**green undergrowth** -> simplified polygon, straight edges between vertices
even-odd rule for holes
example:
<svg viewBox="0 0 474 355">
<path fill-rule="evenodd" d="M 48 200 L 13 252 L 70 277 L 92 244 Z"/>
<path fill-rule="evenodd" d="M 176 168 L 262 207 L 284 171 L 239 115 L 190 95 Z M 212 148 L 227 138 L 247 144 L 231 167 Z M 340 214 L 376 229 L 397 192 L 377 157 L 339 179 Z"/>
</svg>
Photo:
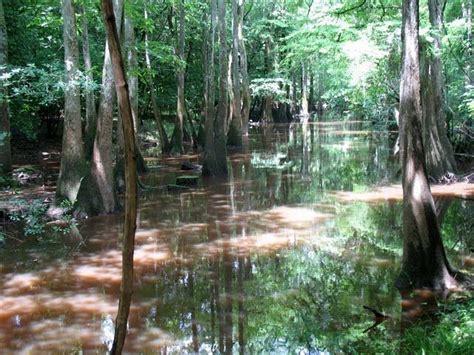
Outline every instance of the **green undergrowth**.
<svg viewBox="0 0 474 355">
<path fill-rule="evenodd" d="M 23 238 L 33 236 L 39 241 L 60 235 L 65 235 L 69 233 L 73 227 L 77 226 L 77 221 L 72 215 L 72 204 L 66 200 L 62 202 L 59 206 L 63 211 L 63 213 L 55 223 L 51 223 L 51 218 L 47 216 L 49 205 L 40 200 L 27 201 L 22 199 L 14 199 L 11 203 L 16 207 L 14 211 L 9 214 L 9 219 L 22 225 Z"/>
<path fill-rule="evenodd" d="M 368 333 L 358 333 L 353 341 L 349 341 L 343 348 L 344 353 L 390 354 L 474 354 L 474 320 L 472 316 L 474 313 L 474 299 L 471 299 L 445 305 L 440 307 L 435 321 L 432 320 L 416 324 L 405 330 L 403 334 L 398 337 L 389 336 L 388 334 L 380 330 L 375 329 Z"/>
</svg>

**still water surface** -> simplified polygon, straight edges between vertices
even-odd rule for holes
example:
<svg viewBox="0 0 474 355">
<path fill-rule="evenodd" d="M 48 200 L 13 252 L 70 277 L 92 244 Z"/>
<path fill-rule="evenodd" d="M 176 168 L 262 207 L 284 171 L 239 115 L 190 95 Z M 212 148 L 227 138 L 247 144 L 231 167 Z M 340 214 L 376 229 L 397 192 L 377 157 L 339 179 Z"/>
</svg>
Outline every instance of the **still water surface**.
<svg viewBox="0 0 474 355">
<path fill-rule="evenodd" d="M 125 350 L 130 353 L 241 352 L 308 353 L 350 351 L 352 342 L 366 340 L 372 333 L 363 331 L 372 325 L 374 319 L 362 306 L 367 305 L 392 316 L 391 320 L 380 325 L 376 330 L 399 336 L 400 297 L 393 285 L 401 255 L 401 212 L 399 200 L 391 195 L 383 199 L 383 187 L 398 181 L 397 163 L 391 152 L 395 138 L 391 134 L 372 132 L 356 121 L 333 123 L 254 128 L 244 151 L 229 153 L 229 178 L 223 181 L 199 181 L 198 187 L 184 192 L 170 192 L 162 188 L 151 189 L 141 193 L 135 258 L 136 282 Z M 92 218 L 80 224 L 77 235 L 64 242 L 51 237 L 42 243 L 23 245 L 20 249 L 0 251 L 0 352 L 104 352 L 111 343 L 120 282 L 121 260 L 119 237 L 122 226 L 121 215 Z M 468 268 L 472 261 L 466 253 L 466 242 L 462 236 L 473 232 L 473 204 L 454 199 L 444 219 L 444 237 L 454 266 Z M 198 162 L 198 155 L 149 161 L 157 167 L 141 179 L 147 186 L 161 187 L 173 183 L 177 176 L 195 174 L 178 170 L 182 161 Z M 360 201 L 340 197 L 375 190 L 382 191 L 382 198 Z"/>
</svg>

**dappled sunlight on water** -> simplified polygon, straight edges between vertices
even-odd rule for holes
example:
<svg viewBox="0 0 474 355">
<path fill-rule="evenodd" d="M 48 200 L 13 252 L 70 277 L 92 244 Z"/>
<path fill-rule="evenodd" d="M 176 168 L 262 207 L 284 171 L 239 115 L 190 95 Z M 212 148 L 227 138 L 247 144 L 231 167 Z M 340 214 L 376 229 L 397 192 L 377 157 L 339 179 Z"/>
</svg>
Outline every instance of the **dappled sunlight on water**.
<svg viewBox="0 0 474 355">
<path fill-rule="evenodd" d="M 300 125 L 259 127 L 249 138 L 249 145 L 229 155 L 229 179 L 215 181 L 199 179 L 197 186 L 185 191 L 168 191 L 166 185 L 175 183 L 178 176 L 200 173 L 180 170 L 182 162 L 199 163 L 199 155 L 148 159 L 154 167 L 150 174 L 140 177 L 149 189 L 140 192 L 140 207 L 134 260 L 136 277 L 126 348 L 129 353 L 148 352 L 164 352 L 169 353 L 242 351 L 246 353 L 270 352 L 276 350 L 292 353 L 300 350 L 313 351 L 322 345 L 314 339 L 331 339 L 328 343 L 335 344 L 346 331 L 362 331 L 371 325 L 371 318 L 364 315 L 362 305 L 368 304 L 395 316 L 400 313 L 399 295 L 393 286 L 400 254 L 399 205 L 384 202 L 400 200 L 400 187 L 395 184 L 396 170 L 390 157 L 391 142 L 388 135 L 368 132 L 360 121 L 314 123 L 303 129 Z M 113 336 L 111 329 L 116 312 L 121 276 L 120 240 L 123 215 L 93 217 L 79 225 L 80 238 L 72 239 L 66 244 L 54 243 L 41 249 L 25 245 L 4 254 L 0 266 L 0 348 L 8 352 L 104 352 Z M 452 184 L 437 190 L 440 195 L 455 191 L 472 194 L 472 186 Z M 473 257 L 464 252 L 460 261 L 467 265 Z M 382 182 L 386 187 L 371 187 Z M 355 201 L 371 202 L 358 205 Z"/>
</svg>

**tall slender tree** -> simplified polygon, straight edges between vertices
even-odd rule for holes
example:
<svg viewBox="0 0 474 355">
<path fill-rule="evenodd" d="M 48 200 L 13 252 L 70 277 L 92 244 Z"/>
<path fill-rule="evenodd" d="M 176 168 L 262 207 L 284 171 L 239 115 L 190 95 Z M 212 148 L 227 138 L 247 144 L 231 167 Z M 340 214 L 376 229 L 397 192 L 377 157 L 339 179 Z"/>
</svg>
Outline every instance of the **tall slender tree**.
<svg viewBox="0 0 474 355">
<path fill-rule="evenodd" d="M 303 122 L 307 122 L 309 118 L 308 103 L 307 87 L 308 81 L 308 77 L 307 73 L 308 69 L 306 64 L 302 62 L 301 69 L 301 74 L 302 72 L 301 81 L 301 111 L 300 116 L 301 114 L 301 119 Z"/>
<path fill-rule="evenodd" d="M 120 42 L 117 30 L 112 0 L 102 0 L 102 9 L 104 16 L 114 77 L 120 112 L 122 117 L 122 126 L 125 143 L 125 175 L 126 185 L 125 208 L 125 219 L 123 236 L 122 255 L 122 279 L 119 305 L 116 319 L 116 323 L 114 339 L 111 351 L 111 354 L 121 354 L 124 344 L 127 331 L 127 324 L 133 290 L 133 261 L 135 237 L 137 212 L 137 174 L 133 118 L 130 98 L 124 64 L 122 57 L 120 46 Z"/>
<path fill-rule="evenodd" d="M 272 41 L 270 36 L 266 36 L 264 43 L 264 68 L 266 76 L 270 76 L 273 70 L 273 61 L 271 56 L 272 52 Z M 273 98 L 272 94 L 267 94 L 263 99 L 262 117 L 261 118 L 262 122 L 269 123 L 273 122 L 272 110 L 273 106 Z"/>
<path fill-rule="evenodd" d="M 5 173 L 11 171 L 12 165 L 11 158 L 10 125 L 9 108 L 7 98 L 7 90 L 4 86 L 2 80 L 0 80 L 0 110 L 1 114 L 0 121 L 0 172 Z M 0 0 L 0 77 L 6 70 L 6 66 L 8 63 L 8 48 L 7 31 L 4 13 L 3 0 Z"/>
<path fill-rule="evenodd" d="M 148 29 L 145 29 L 144 37 L 145 47 L 145 53 L 146 75 L 147 82 L 150 92 L 153 113 L 157 127 L 159 135 L 160 142 L 160 146 L 162 153 L 169 153 L 170 149 L 170 144 L 168 138 L 164 129 L 162 120 L 161 113 L 158 106 L 157 99 L 156 89 L 153 80 L 153 70 L 151 61 L 150 50 L 150 41 L 149 37 L 150 35 Z M 146 22 L 149 19 L 147 7 L 147 2 L 145 2 L 144 11 L 144 18 Z"/>
<path fill-rule="evenodd" d="M 242 86 L 241 84 L 242 94 L 242 108 L 241 112 L 242 126 L 242 130 L 244 135 L 248 135 L 248 127 L 250 111 L 251 99 L 249 83 L 247 56 L 246 46 L 245 46 L 243 30 L 244 10 L 245 0 L 237 0 L 238 2 L 237 12 L 238 20 L 238 31 L 239 53 L 239 59 L 240 72 L 242 80 Z"/>
<path fill-rule="evenodd" d="M 143 173 L 147 171 L 146 163 L 141 153 L 139 141 L 138 128 L 138 122 L 139 118 L 138 113 L 138 75 L 137 73 L 138 67 L 136 51 L 135 33 L 131 17 L 125 13 L 125 9 L 123 13 L 122 33 L 121 33 L 124 55 L 126 59 L 127 70 L 128 86 L 131 103 L 134 125 L 137 167 L 139 173 Z M 116 187 L 119 191 L 123 189 L 125 185 L 125 158 L 124 154 L 125 148 L 125 138 L 121 129 L 122 123 L 122 116 L 119 110 L 118 115 L 116 135 L 116 147 L 115 151 L 116 155 L 114 173 L 114 178 Z"/>
<path fill-rule="evenodd" d="M 406 289 L 425 287 L 438 290 L 450 288 L 456 285 L 455 272 L 449 265 L 443 245 L 433 200 L 428 182 L 424 159 L 424 153 L 421 132 L 422 112 L 421 108 L 420 85 L 419 42 L 418 32 L 419 24 L 419 5 L 418 0 L 404 0 L 402 18 L 402 64 L 400 90 L 401 151 L 403 194 L 403 236 L 404 240 L 402 265 L 400 274 L 397 280 L 397 288 Z"/>
<path fill-rule="evenodd" d="M 177 107 L 175 127 L 175 143 L 176 149 L 180 154 L 184 153 L 183 139 L 184 131 L 184 119 L 186 114 L 185 101 L 185 70 L 186 72 L 185 63 L 185 15 L 184 0 L 178 0 L 177 17 L 177 21 L 178 25 L 175 51 L 179 62 L 177 69 Z"/>
<path fill-rule="evenodd" d="M 138 65 L 136 43 L 135 32 L 133 22 L 130 15 L 125 14 L 124 19 L 124 41 L 126 49 L 127 69 L 128 84 L 133 118 L 134 130 L 134 135 L 137 159 L 137 171 L 140 173 L 148 171 L 140 147 L 140 141 L 139 130 L 141 123 L 139 115 L 139 90 Z"/>
<path fill-rule="evenodd" d="M 232 91 L 233 95 L 231 104 L 232 106 L 232 114 L 228 136 L 228 144 L 235 146 L 242 146 L 242 125 L 241 80 L 239 58 L 240 43 L 239 42 L 239 21 L 238 4 L 239 0 L 232 0 L 232 45 L 232 66 L 231 70 L 232 86 Z"/>
<path fill-rule="evenodd" d="M 63 0 L 62 8 L 64 25 L 63 30 L 65 57 L 66 81 L 64 103 L 64 126 L 60 172 L 57 187 L 56 195 L 59 200 L 65 198 L 74 203 L 78 193 L 82 178 L 85 172 L 85 161 L 82 137 L 81 108 L 79 78 L 79 52 L 77 38 L 74 3 L 73 0 Z"/>
</svg>

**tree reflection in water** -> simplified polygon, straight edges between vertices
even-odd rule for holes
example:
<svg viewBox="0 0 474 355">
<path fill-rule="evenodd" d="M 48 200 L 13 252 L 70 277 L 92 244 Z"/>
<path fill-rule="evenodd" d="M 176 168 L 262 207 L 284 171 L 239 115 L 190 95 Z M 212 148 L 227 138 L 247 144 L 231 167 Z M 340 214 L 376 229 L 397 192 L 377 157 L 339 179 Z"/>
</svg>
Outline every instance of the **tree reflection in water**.
<svg viewBox="0 0 474 355">
<path fill-rule="evenodd" d="M 229 155 L 229 180 L 201 182 L 199 187 L 182 193 L 168 193 L 161 189 L 153 189 L 144 193 L 140 202 L 140 216 L 135 257 L 136 281 L 125 350 L 129 352 L 231 352 L 238 353 L 320 351 L 354 351 L 353 344 L 362 343 L 378 335 L 394 339 L 400 336 L 400 296 L 393 285 L 401 255 L 401 214 L 397 187 L 373 187 L 381 182 L 385 185 L 396 183 L 388 134 L 367 132 L 360 122 L 308 124 L 304 136 L 302 126 L 294 123 L 290 131 L 285 127 L 266 127 L 264 133 L 257 130 L 250 135 L 248 149 Z M 104 318 L 115 317 L 120 278 L 120 252 L 117 238 L 122 216 L 106 216 L 89 219 L 78 227 L 84 242 L 27 244 L 15 251 L 3 250 L 0 257 L 0 348 L 8 352 L 103 351 Z M 472 202 L 454 200 L 445 215 L 443 236 L 452 260 L 466 261 L 466 239 L 458 239 L 458 231 L 472 232 Z M 173 183 L 183 160 L 197 161 L 197 155 L 160 160 L 162 169 L 145 177 L 144 183 L 149 186 Z M 363 332 L 373 324 L 373 317 L 363 309 L 364 304 L 392 317 L 369 332 Z M 468 187 L 451 187 L 439 194 L 472 194 Z"/>
</svg>

